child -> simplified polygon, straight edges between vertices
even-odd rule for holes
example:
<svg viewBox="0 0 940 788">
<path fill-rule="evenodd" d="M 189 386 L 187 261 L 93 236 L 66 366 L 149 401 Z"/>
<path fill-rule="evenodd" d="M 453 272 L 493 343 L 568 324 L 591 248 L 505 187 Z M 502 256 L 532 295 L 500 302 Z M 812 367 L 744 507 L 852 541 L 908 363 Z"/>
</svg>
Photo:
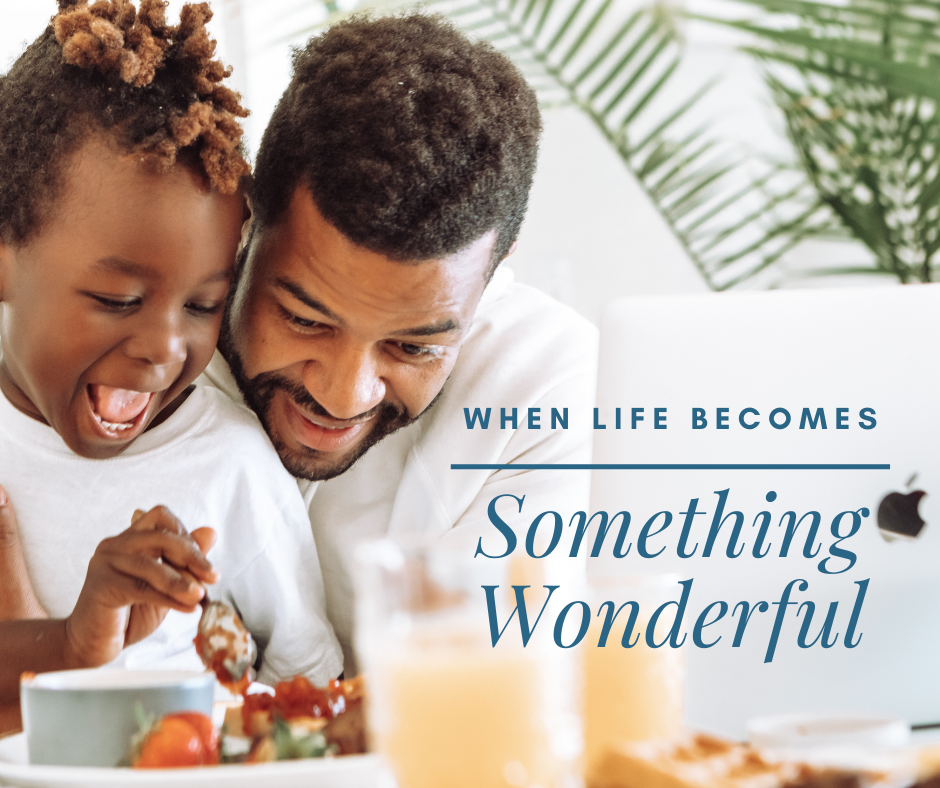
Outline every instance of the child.
<svg viewBox="0 0 940 788">
<path fill-rule="evenodd" d="M 28 573 L 49 620 L 0 622 L 0 704 L 15 702 L 20 672 L 114 664 L 130 667 L 202 667 L 192 646 L 205 584 L 218 580 L 209 593 L 234 605 L 263 650 L 258 680 L 270 682 L 301 674 L 321 684 L 342 670 L 338 646 L 325 617 L 322 580 L 304 503 L 254 416 L 211 388 L 191 387 L 214 351 L 244 214 L 242 182 L 249 171 L 239 147 L 239 97 L 221 84 L 225 75 L 204 27 L 211 15 L 206 4 L 184 6 L 178 26 L 167 26 L 161 0 L 142 0 L 139 13 L 128 0 L 100 0 L 92 4 L 60 1 L 60 13 L 0 81 L 0 444 L 0 480 L 16 509 Z M 203 554 L 216 534 L 215 572 Z M 135 509 L 151 510 L 127 529 Z"/>
</svg>

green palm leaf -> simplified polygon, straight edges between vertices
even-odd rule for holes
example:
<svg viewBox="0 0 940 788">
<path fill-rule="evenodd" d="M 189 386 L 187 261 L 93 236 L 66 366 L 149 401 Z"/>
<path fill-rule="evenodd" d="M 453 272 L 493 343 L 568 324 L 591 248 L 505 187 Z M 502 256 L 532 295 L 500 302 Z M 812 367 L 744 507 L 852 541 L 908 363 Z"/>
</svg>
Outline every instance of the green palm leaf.
<svg viewBox="0 0 940 788">
<path fill-rule="evenodd" d="M 712 85 L 702 85 L 678 101 L 667 101 L 663 94 L 673 85 L 682 52 L 670 16 L 660 7 L 642 9 L 618 20 L 614 0 L 429 0 L 431 8 L 445 13 L 468 34 L 488 39 L 514 59 L 538 91 L 545 107 L 565 103 L 578 107 L 603 134 L 651 200 L 709 286 L 717 290 L 732 286 L 771 266 L 803 237 L 826 227 L 820 216 L 820 202 L 803 179 L 794 178 L 792 171 L 753 160 L 747 167 L 694 118 Z"/>
<path fill-rule="evenodd" d="M 893 276 L 902 282 L 935 280 L 940 240 L 940 4 L 923 0 L 853 0 L 841 6 L 807 0 L 739 0 L 740 7 L 751 10 L 752 19 L 710 20 L 742 30 L 757 42 L 746 48 L 767 66 L 766 81 L 785 119 L 788 133 L 804 170 L 834 221 L 870 249 L 874 262 L 869 272 Z"/>
</svg>

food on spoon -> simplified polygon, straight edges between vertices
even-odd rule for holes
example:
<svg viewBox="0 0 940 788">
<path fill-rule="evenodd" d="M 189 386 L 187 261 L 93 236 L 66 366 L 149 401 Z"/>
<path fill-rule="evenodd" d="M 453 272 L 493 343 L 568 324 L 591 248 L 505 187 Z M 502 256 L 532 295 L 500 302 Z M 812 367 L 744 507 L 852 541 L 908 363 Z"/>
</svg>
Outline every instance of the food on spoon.
<svg viewBox="0 0 940 788">
<path fill-rule="evenodd" d="M 215 673 L 220 683 L 236 695 L 244 694 L 251 681 L 249 670 L 257 657 L 256 646 L 250 634 L 232 607 L 220 601 L 214 601 L 206 604 L 200 620 L 194 644 L 203 664 Z"/>
<path fill-rule="evenodd" d="M 193 642 L 197 652 L 205 667 L 214 672 L 219 682 L 234 694 L 244 694 L 251 682 L 249 671 L 257 656 L 257 647 L 235 610 L 228 604 L 218 601 L 210 602 L 205 595 L 200 603 L 203 610 Z M 137 523 L 146 513 L 138 508 L 131 516 L 131 525 Z"/>
<path fill-rule="evenodd" d="M 220 762 L 219 736 L 208 716 L 195 712 L 182 712 L 167 715 L 156 722 L 146 726 L 136 738 L 130 764 L 135 768 L 161 768 L 215 765 Z"/>
<path fill-rule="evenodd" d="M 244 694 L 251 682 L 249 671 L 257 656 L 257 647 L 247 629 L 234 609 L 222 601 L 209 601 L 205 595 L 201 603 L 203 611 L 197 629 L 197 634 L 193 641 L 197 652 L 205 667 L 214 672 L 219 682 L 235 695 Z M 131 521 L 132 525 L 145 516 L 145 512 L 138 508 L 132 515 Z"/>
</svg>

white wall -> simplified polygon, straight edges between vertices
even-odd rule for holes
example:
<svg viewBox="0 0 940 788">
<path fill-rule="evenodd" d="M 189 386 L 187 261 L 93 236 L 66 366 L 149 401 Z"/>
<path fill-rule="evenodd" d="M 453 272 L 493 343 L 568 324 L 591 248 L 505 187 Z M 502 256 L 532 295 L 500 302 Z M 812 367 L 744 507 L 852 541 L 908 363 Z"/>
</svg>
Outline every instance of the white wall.
<svg viewBox="0 0 940 788">
<path fill-rule="evenodd" d="M 13 61 L 22 51 L 27 43 L 39 35 L 55 10 L 55 3 L 47 0 L 35 0 L 29 3 L 19 3 L 12 0 L 0 0 L 0 52 L 0 70 L 5 72 Z"/>
</svg>

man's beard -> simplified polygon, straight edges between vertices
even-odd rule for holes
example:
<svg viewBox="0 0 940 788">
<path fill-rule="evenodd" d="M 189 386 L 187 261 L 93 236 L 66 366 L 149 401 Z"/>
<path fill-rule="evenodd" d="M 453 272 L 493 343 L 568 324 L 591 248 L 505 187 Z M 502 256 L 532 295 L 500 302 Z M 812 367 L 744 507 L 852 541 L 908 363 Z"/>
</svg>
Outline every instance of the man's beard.
<svg viewBox="0 0 940 788">
<path fill-rule="evenodd" d="M 340 454 L 334 461 L 330 459 L 331 452 L 323 452 L 302 445 L 298 448 L 289 448 L 281 437 L 272 431 L 271 404 L 276 392 L 280 390 L 302 409 L 316 415 L 333 418 L 331 414 L 311 396 L 304 386 L 293 382 L 274 372 L 264 373 L 248 379 L 240 358 L 232 346 L 226 320 L 223 324 L 220 346 L 246 404 L 255 412 L 272 442 L 284 466 L 293 476 L 314 481 L 331 479 L 347 471 L 370 449 L 386 437 L 414 422 L 430 409 L 441 395 L 439 391 L 427 408 L 415 417 L 410 417 L 404 409 L 385 401 L 360 417 L 371 417 L 374 421 L 368 433 L 348 454 Z"/>
</svg>

